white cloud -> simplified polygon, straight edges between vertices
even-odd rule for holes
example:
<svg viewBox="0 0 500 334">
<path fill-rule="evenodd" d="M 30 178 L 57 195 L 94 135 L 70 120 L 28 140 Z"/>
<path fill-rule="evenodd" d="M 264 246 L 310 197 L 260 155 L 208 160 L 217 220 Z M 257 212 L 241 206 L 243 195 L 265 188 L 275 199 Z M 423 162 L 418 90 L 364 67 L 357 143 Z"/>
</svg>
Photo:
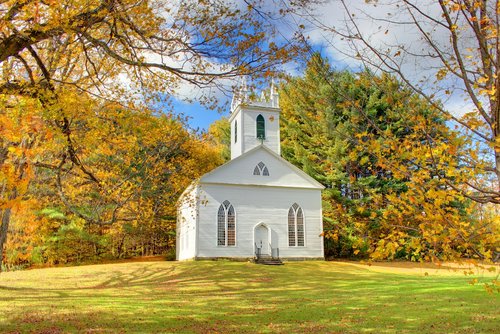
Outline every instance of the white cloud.
<svg viewBox="0 0 500 334">
<path fill-rule="evenodd" d="M 422 35 L 413 24 L 403 24 L 409 21 L 408 13 L 393 1 L 377 1 L 376 5 L 368 4 L 363 0 L 347 0 L 349 14 L 339 1 L 330 1 L 310 12 L 311 16 L 299 15 L 275 22 L 279 32 L 276 39 L 291 40 L 300 23 L 306 26 L 304 31 L 312 43 L 331 59 L 334 66 L 339 69 L 357 70 L 363 65 L 355 56 L 356 52 L 355 45 L 333 31 L 348 32 L 350 20 L 348 14 L 354 15 L 359 30 L 375 47 L 383 49 L 392 49 L 390 60 L 396 62 L 413 82 L 420 82 L 419 86 L 425 91 L 435 93 L 455 117 L 473 110 L 473 105 L 463 95 L 463 89 L 459 82 L 448 80 L 435 83 L 436 71 L 441 67 L 434 57 L 417 55 L 428 53 L 422 40 Z M 185 80 L 177 81 L 168 93 L 176 99 L 187 104 L 191 101 L 198 101 L 208 96 L 223 101 L 227 100 L 233 86 L 237 85 L 238 78 L 217 80 L 217 85 L 201 88 Z M 177 58 L 163 58 L 155 54 L 145 54 L 145 58 L 150 61 L 188 70 L 193 68 L 188 60 L 189 56 L 179 53 Z M 435 42 L 440 45 L 449 46 L 448 36 L 440 26 L 426 24 L 422 27 L 431 34 Z M 438 17 L 440 10 L 435 1 L 418 1 L 426 15 Z M 300 74 L 300 70 L 293 62 L 282 65 L 282 70 L 293 75 Z M 208 59 L 201 59 L 214 71 L 221 70 L 225 64 L 219 64 Z M 406 52 L 396 56 L 397 48 L 404 45 Z M 241 0 L 237 0 L 235 5 L 243 7 L 247 5 Z M 453 94 L 444 94 L 444 90 L 454 87 Z M 264 2 L 264 6 L 271 6 L 274 1 Z M 124 80 L 125 86 L 130 87 L 130 81 Z M 381 62 L 375 58 L 371 58 L 375 64 Z"/>
<path fill-rule="evenodd" d="M 309 12 L 301 11 L 292 19 L 305 26 L 304 32 L 312 44 L 330 58 L 335 68 L 357 70 L 366 66 L 377 72 L 377 67 L 388 69 L 381 63 L 383 59 L 390 65 L 398 67 L 407 79 L 423 91 L 438 98 L 454 117 L 460 117 L 464 114 L 475 110 L 475 106 L 466 94 L 461 80 L 449 75 L 438 82 L 436 75 L 443 65 L 425 39 L 430 38 L 433 44 L 438 46 L 443 53 L 451 54 L 451 46 L 449 30 L 435 23 L 442 20 L 441 9 L 436 1 L 415 1 L 419 10 L 408 11 L 402 1 L 383 0 L 368 2 L 364 0 L 349 0 L 344 7 L 341 1 L 329 1 Z M 459 48 L 464 51 L 473 46 L 474 40 L 466 26 L 459 18 L 456 25 L 464 28 L 460 30 Z M 371 46 L 387 54 L 385 58 L 379 59 L 361 41 L 354 41 L 341 35 L 355 35 L 359 32 Z M 474 56 L 465 59 L 467 68 L 474 68 Z M 364 64 L 355 56 L 358 52 L 367 56 Z M 414 20 L 420 23 L 422 31 L 412 22 Z M 436 19 L 433 23 L 429 18 Z M 482 101 L 484 106 L 488 101 Z"/>
</svg>

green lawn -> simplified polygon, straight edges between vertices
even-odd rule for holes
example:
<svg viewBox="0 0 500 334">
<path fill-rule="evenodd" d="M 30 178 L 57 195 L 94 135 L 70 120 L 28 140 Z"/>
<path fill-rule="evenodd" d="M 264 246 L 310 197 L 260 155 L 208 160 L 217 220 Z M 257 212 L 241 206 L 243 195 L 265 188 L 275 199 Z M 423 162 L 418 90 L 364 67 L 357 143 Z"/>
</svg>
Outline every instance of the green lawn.
<svg viewBox="0 0 500 334">
<path fill-rule="evenodd" d="M 284 266 L 264 266 L 241 262 L 165 262 L 157 261 L 97 265 L 0 273 L 0 333 L 63 333 L 67 332 L 100 333 L 282 333 L 498 333 L 500 329 L 499 311 L 500 301 L 498 294 L 487 294 L 483 286 L 467 284 L 469 277 L 446 270 L 400 267 L 367 266 L 340 262 L 306 262 L 288 263 Z M 488 281 L 481 271 L 478 275 L 480 281 Z"/>
</svg>

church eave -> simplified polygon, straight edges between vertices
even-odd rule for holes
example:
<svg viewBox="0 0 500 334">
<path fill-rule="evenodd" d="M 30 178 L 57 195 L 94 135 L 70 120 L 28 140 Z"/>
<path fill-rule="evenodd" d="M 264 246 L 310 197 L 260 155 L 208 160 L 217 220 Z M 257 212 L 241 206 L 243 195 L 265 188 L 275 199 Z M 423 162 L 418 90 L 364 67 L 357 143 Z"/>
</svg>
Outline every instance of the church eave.
<svg viewBox="0 0 500 334">
<path fill-rule="evenodd" d="M 200 178 L 198 178 L 196 179 L 190 183 L 188 187 L 186 187 L 177 200 L 176 203 L 181 203 L 185 196 L 193 191 L 196 191 L 196 189 L 201 182 L 200 183 Z"/>
<path fill-rule="evenodd" d="M 311 185 L 311 186 L 285 185 L 268 184 L 250 183 L 242 183 L 222 182 L 200 181 L 199 185 L 214 185 L 235 186 L 256 187 L 277 188 L 300 189 L 321 190 L 325 188 L 322 186 L 315 186 Z"/>
<path fill-rule="evenodd" d="M 245 159 L 249 155 L 258 150 L 264 150 L 286 165 L 294 171 L 301 177 L 311 184 L 311 188 L 324 189 L 325 187 L 320 183 L 303 171 L 265 146 L 261 144 L 262 145 L 257 146 L 237 157 L 231 160 L 209 172 L 200 177 L 199 182 L 202 183 L 210 183 L 210 181 L 203 180 L 204 178 L 233 163 L 241 159 Z M 309 188 L 307 187 L 298 187 L 301 188 Z M 223 184 L 229 184 L 227 183 L 220 183 Z M 262 185 L 261 183 L 257 185 Z"/>
<path fill-rule="evenodd" d="M 230 115 L 228 120 L 231 122 L 240 109 L 243 107 L 247 110 L 262 112 L 281 112 L 280 108 L 271 107 L 267 106 L 251 105 L 245 104 L 241 104 L 236 107 L 236 108 Z"/>
</svg>

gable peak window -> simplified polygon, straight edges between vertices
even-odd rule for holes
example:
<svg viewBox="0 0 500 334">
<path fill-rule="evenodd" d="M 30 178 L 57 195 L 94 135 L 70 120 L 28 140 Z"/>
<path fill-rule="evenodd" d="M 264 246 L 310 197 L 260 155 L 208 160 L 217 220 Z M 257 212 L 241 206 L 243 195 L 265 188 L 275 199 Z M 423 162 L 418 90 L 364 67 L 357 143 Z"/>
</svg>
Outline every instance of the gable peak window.
<svg viewBox="0 0 500 334">
<path fill-rule="evenodd" d="M 288 215 L 288 234 L 289 246 L 305 246 L 304 217 L 303 211 L 301 208 L 296 202 L 289 208 Z"/>
<path fill-rule="evenodd" d="M 217 219 L 217 246 L 235 246 L 235 236 L 236 238 L 235 229 L 235 213 L 233 205 L 226 199 L 220 206 L 218 210 Z"/>
<path fill-rule="evenodd" d="M 257 138 L 260 139 L 265 139 L 265 121 L 264 117 L 260 114 L 259 114 L 256 119 L 256 126 Z"/>
<path fill-rule="evenodd" d="M 253 175 L 258 175 L 269 176 L 269 171 L 267 167 L 263 162 L 259 162 L 255 167 L 254 170 Z"/>
</svg>

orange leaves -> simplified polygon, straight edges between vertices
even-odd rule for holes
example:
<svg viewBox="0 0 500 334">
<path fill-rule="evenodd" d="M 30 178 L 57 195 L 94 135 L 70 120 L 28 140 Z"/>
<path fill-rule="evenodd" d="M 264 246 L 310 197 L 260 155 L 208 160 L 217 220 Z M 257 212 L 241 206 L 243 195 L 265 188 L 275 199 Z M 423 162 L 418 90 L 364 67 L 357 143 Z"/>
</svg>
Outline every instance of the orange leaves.
<svg viewBox="0 0 500 334">
<path fill-rule="evenodd" d="M 486 89 L 481 89 L 479 90 L 479 94 L 489 96 L 492 100 L 496 100 L 496 93 L 497 91 L 495 86 L 490 87 L 492 88 Z"/>
<path fill-rule="evenodd" d="M 350 256 L 363 256 L 367 254 L 374 259 L 404 258 L 414 261 L 430 261 L 459 259 L 464 256 L 489 259 L 497 239 L 486 232 L 485 226 L 498 232 L 492 217 L 483 220 L 474 205 L 466 198 L 473 193 L 467 184 L 481 179 L 481 168 L 473 168 L 484 165 L 481 148 L 472 146 L 470 140 L 461 133 L 450 130 L 447 119 L 425 101 L 399 88 L 398 82 L 389 76 L 376 76 L 370 73 L 358 73 L 356 78 L 349 82 L 349 75 L 342 73 L 331 73 L 326 69 L 317 68 L 321 62 L 312 60 L 304 78 L 293 79 L 286 88 L 286 96 L 283 100 L 284 137 L 283 152 L 294 152 L 289 156 L 300 163 L 312 164 L 317 177 L 328 185 L 323 197 L 324 205 L 325 227 L 332 230 L 327 235 L 336 235 L 335 245 Z M 471 126 L 484 127 L 486 123 L 477 123 L 477 113 L 465 116 L 462 120 Z M 438 80 L 445 80 L 450 72 L 442 70 L 438 72 Z M 323 143 L 320 150 L 306 144 L 311 142 Z M 319 122 L 328 123 L 321 127 L 313 126 Z M 293 145 L 287 140 L 287 136 L 293 139 Z M 328 79 L 330 84 L 321 84 Z"/>
<path fill-rule="evenodd" d="M 500 137 L 499 135 L 491 145 L 491 147 L 492 145 L 495 151 L 496 152 L 500 153 Z"/>
<path fill-rule="evenodd" d="M 338 241 L 339 235 L 338 236 L 338 231 L 328 230 L 326 231 L 325 231 L 321 234 L 325 237 L 323 238 L 330 239 L 336 241 Z"/>
<path fill-rule="evenodd" d="M 437 71 L 436 76 L 437 80 L 442 80 L 446 77 L 448 73 L 448 69 L 444 68 L 441 68 L 441 69 Z"/>
<path fill-rule="evenodd" d="M 453 2 L 449 4 L 449 7 L 450 11 L 455 11 L 453 12 L 460 11 L 461 9 L 465 9 L 465 5 L 464 4 L 460 4 L 455 2 Z"/>
<path fill-rule="evenodd" d="M 130 110 L 118 104 L 93 100 L 90 96 L 67 89 L 61 89 L 58 93 L 58 98 L 49 108 L 43 108 L 31 98 L 20 98 L 15 108 L 7 102 L 0 109 L 0 209 L 9 208 L 25 204 L 26 193 L 37 202 L 27 207 L 23 215 L 32 215 L 35 211 L 48 206 L 58 208 L 66 217 L 64 221 L 55 220 L 52 216 L 36 216 L 30 221 L 23 221 L 25 231 L 30 237 L 40 233 L 47 237 L 66 222 L 77 223 L 79 236 L 88 237 L 89 230 L 103 223 L 105 227 L 111 224 L 135 226 L 141 224 L 164 230 L 173 224 L 171 217 L 175 215 L 175 201 L 184 188 L 200 175 L 220 162 L 217 149 L 185 130 L 181 123 L 167 116 L 158 116 L 141 106 L 130 105 Z M 66 129 L 59 126 L 62 117 L 68 120 Z M 69 160 L 68 155 L 70 149 L 76 158 Z M 102 228 L 101 233 L 106 234 L 106 228 Z M 98 181 L 91 179 L 89 175 L 94 176 Z"/>
<path fill-rule="evenodd" d="M 457 134 L 451 133 L 444 125 L 432 124 L 433 130 L 419 120 L 412 133 L 403 138 L 399 138 L 389 132 L 385 132 L 384 142 L 374 136 L 364 143 L 369 147 L 376 147 L 380 149 L 369 151 L 376 157 L 377 165 L 389 169 L 395 177 L 407 179 L 405 192 L 373 195 L 375 202 L 385 203 L 380 216 L 379 225 L 385 233 L 378 236 L 382 239 L 372 241 L 373 249 L 371 256 L 375 259 L 393 258 L 399 254 L 405 254 L 406 258 L 416 261 L 421 259 L 430 260 L 440 258 L 452 259 L 470 253 L 475 248 L 482 249 L 481 253 L 484 258 L 490 258 L 490 247 L 495 243 L 484 236 L 480 243 L 488 246 L 481 246 L 468 240 L 472 230 L 480 234 L 485 233 L 475 224 L 471 224 L 471 217 L 462 212 L 457 208 L 468 206 L 460 192 L 446 185 L 451 181 L 460 189 L 460 181 L 475 178 L 474 170 L 459 170 L 458 154 L 464 154 L 464 148 L 456 145 L 459 141 L 453 139 Z M 441 138 L 448 138 L 443 141 L 434 137 L 431 142 L 418 140 L 439 131 Z M 475 149 L 466 153 L 473 158 L 477 158 Z M 359 150 L 364 152 L 363 148 L 359 146 Z M 376 214 L 370 218 L 377 219 Z M 371 142 L 377 141 L 376 146 Z M 446 182 L 442 177 L 447 177 Z"/>
<path fill-rule="evenodd" d="M 483 84 L 488 82 L 489 81 L 489 77 L 487 76 L 482 76 L 484 77 L 480 77 L 477 81 L 478 84 Z"/>
</svg>

